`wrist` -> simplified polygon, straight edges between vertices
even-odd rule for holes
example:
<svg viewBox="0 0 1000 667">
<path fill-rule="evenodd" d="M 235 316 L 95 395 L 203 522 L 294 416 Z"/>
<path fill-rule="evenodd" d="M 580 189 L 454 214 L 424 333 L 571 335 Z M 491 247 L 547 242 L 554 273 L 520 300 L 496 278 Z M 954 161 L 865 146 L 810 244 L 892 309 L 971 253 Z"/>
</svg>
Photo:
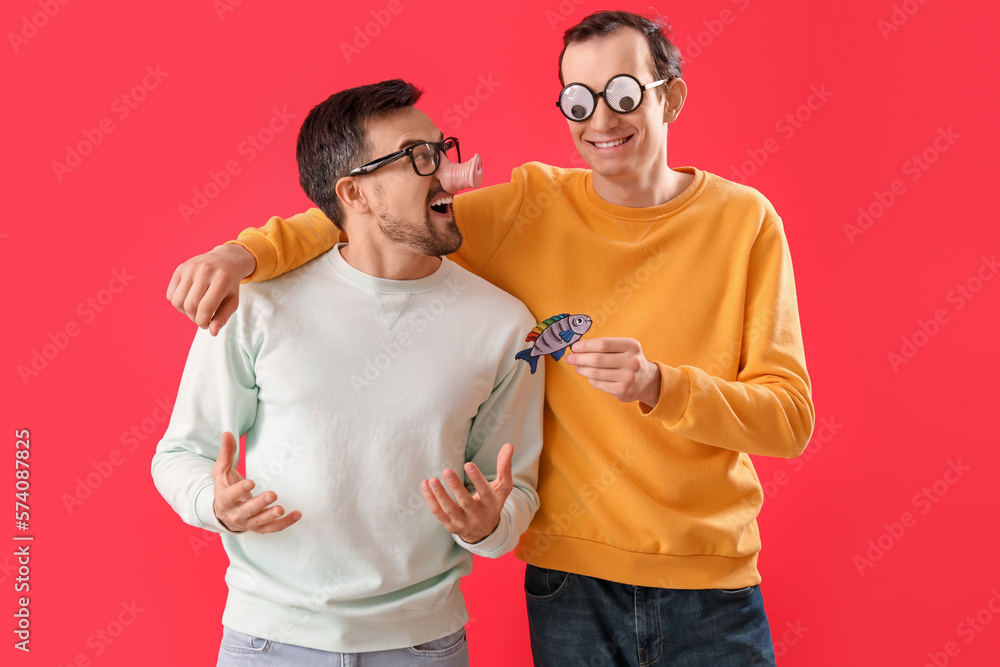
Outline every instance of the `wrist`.
<svg viewBox="0 0 1000 667">
<path fill-rule="evenodd" d="M 639 395 L 638 400 L 651 409 L 658 403 L 661 390 L 662 378 L 659 365 L 652 361 L 648 361 L 648 378 L 645 389 Z"/>
<path fill-rule="evenodd" d="M 476 544 L 484 540 L 493 534 L 500 522 L 500 517 L 498 514 L 495 524 L 492 529 L 485 533 L 477 532 L 473 532 L 463 535 L 458 535 L 458 537 L 468 544 Z"/>
<path fill-rule="evenodd" d="M 254 273 L 256 269 L 256 258 L 247 248 L 236 242 L 228 242 L 214 248 L 219 252 L 226 256 L 227 260 L 231 261 L 241 279 L 245 279 Z"/>
<path fill-rule="evenodd" d="M 215 508 L 213 503 L 213 512 L 217 520 L 225 529 L 231 533 L 237 534 L 245 531 L 237 531 L 228 526 L 225 522 L 219 515 Z"/>
</svg>

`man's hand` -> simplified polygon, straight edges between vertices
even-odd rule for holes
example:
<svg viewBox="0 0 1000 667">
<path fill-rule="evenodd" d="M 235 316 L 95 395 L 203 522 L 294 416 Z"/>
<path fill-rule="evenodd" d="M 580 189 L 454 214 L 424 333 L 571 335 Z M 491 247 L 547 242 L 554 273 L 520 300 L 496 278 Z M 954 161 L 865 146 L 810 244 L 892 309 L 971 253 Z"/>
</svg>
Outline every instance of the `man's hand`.
<svg viewBox="0 0 1000 667">
<path fill-rule="evenodd" d="M 637 340 L 629 338 L 596 338 L 578 341 L 572 345 L 572 353 L 566 356 L 567 363 L 574 365 L 579 374 L 588 378 L 592 386 L 610 394 L 619 400 L 627 403 L 638 400 L 652 408 L 659 400 L 661 378 L 659 366 L 645 358 L 640 344 Z"/>
<path fill-rule="evenodd" d="M 222 443 L 219 456 L 213 468 L 214 490 L 214 509 L 216 516 L 228 530 L 235 532 L 243 532 L 248 530 L 259 533 L 269 533 L 281 531 L 298 521 L 303 514 L 296 510 L 283 517 L 284 511 L 281 506 L 267 507 L 278 499 L 273 491 L 267 491 L 255 497 L 250 494 L 255 485 L 253 481 L 242 477 L 233 466 L 238 445 L 233 433 L 225 432 L 222 437 Z"/>
<path fill-rule="evenodd" d="M 468 543 L 475 543 L 483 540 L 495 530 L 499 523 L 501 511 L 506 499 L 513 489 L 512 472 L 513 445 L 507 442 L 501 449 L 497 458 L 497 476 L 493 482 L 488 482 L 476 465 L 470 462 L 465 464 L 464 469 L 477 491 L 471 496 L 458 475 L 449 469 L 442 473 L 456 500 L 451 498 L 438 479 L 422 480 L 421 489 L 427 504 L 433 514 L 444 527 Z"/>
<path fill-rule="evenodd" d="M 207 253 L 191 258 L 176 268 L 169 284 L 166 296 L 173 306 L 185 314 L 201 328 L 208 328 L 214 337 L 238 307 L 240 281 L 251 274 L 256 268 L 256 259 L 247 249 L 235 244 L 223 244 Z"/>
</svg>

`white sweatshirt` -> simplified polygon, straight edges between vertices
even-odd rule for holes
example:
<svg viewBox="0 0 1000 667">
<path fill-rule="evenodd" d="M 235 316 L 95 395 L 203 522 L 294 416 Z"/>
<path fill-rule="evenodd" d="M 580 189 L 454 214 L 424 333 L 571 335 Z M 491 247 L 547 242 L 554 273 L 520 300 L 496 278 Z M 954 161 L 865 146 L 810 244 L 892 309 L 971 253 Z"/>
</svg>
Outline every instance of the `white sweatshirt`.
<svg viewBox="0 0 1000 667">
<path fill-rule="evenodd" d="M 418 280 L 396 281 L 371 277 L 348 265 L 337 247 L 300 268 L 271 281 L 241 286 L 240 308 L 216 338 L 198 330 L 181 381 L 171 421 L 152 461 L 152 473 L 158 490 L 188 524 L 220 533 L 231 562 L 225 577 L 230 591 L 222 623 L 232 629 L 271 640 L 329 651 L 358 652 L 400 648 L 440 638 L 460 628 L 468 618 L 458 580 L 472 570 L 472 553 L 495 558 L 513 549 L 539 505 L 535 488 L 541 440 L 543 377 L 514 359 L 536 320 L 520 302 L 445 258 L 436 272 Z M 497 451 L 507 442 L 514 443 L 513 488 L 494 534 L 473 546 L 450 534 L 427 509 L 419 483 L 449 468 L 461 474 L 463 463 L 473 461 L 490 480 L 495 476 Z M 231 533 L 214 517 L 212 470 L 224 431 L 245 435 L 246 476 L 256 482 L 255 494 L 272 489 L 286 512 L 301 510 L 303 517 L 279 534 Z"/>
</svg>

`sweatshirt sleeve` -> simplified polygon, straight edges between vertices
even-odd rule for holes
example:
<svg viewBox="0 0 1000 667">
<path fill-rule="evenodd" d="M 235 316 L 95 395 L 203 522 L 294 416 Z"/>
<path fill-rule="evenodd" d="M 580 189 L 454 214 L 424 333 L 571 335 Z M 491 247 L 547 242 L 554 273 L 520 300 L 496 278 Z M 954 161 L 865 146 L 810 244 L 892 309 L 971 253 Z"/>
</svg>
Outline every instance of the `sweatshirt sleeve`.
<svg viewBox="0 0 1000 667">
<path fill-rule="evenodd" d="M 220 451 L 222 433 L 229 431 L 239 439 L 255 422 L 257 407 L 257 388 L 251 360 L 245 349 L 238 344 L 233 333 L 238 326 L 234 318 L 216 338 L 203 329 L 197 332 L 188 357 L 169 424 L 152 460 L 151 470 L 155 485 L 161 494 L 186 523 L 209 531 L 230 533 L 215 516 L 212 469 Z"/>
<path fill-rule="evenodd" d="M 539 500 L 536 490 L 539 458 L 542 444 L 542 412 L 544 385 L 544 365 L 540 365 L 536 374 L 530 374 L 528 364 L 517 361 L 514 356 L 520 349 L 516 335 L 503 354 L 496 384 L 487 401 L 482 404 L 473 423 L 466 451 L 466 460 L 476 464 L 489 481 L 495 479 L 497 471 L 497 456 L 504 443 L 511 442 L 514 447 L 512 463 L 513 488 L 502 509 L 499 524 L 491 534 L 473 545 L 453 534 L 454 541 L 475 555 L 497 558 L 514 549 L 521 535 L 527 528 L 539 506 Z M 527 330 L 535 324 L 526 309 L 523 323 L 517 331 Z M 475 488 L 466 475 L 465 484 L 470 493 L 475 493 Z"/>
<path fill-rule="evenodd" d="M 452 257 L 457 263 L 476 275 L 482 275 L 485 268 L 494 255 L 517 218 L 524 197 L 524 183 L 518 169 L 514 169 L 510 182 L 475 189 L 456 196 L 454 200 L 455 220 L 463 236 L 463 245 Z"/>
<path fill-rule="evenodd" d="M 255 271 L 241 282 L 257 282 L 271 279 L 294 269 L 329 250 L 339 242 L 347 240 L 339 230 L 319 208 L 313 208 L 285 219 L 274 215 L 262 228 L 246 228 L 236 239 L 228 242 L 242 246 L 252 254 L 256 261 Z M 455 199 L 456 221 L 465 238 L 463 245 L 452 258 L 463 267 L 478 275 L 496 250 L 514 220 L 522 199 L 523 187 L 515 169 L 511 183 L 489 186 L 458 195 Z"/>
<path fill-rule="evenodd" d="M 683 375 L 680 387 L 669 385 L 661 365 L 661 392 L 659 401 L 651 410 L 639 403 L 640 413 L 661 421 L 669 431 L 705 444 L 750 454 L 791 458 L 802 453 L 810 439 L 815 419 L 810 380 L 806 369 L 791 259 L 780 218 L 776 216 L 765 221 L 750 251 L 745 301 L 743 338 L 736 381 L 726 381 L 691 366 L 678 366 Z"/>
<path fill-rule="evenodd" d="M 312 208 L 304 213 L 297 214 L 285 220 L 275 215 L 262 227 L 245 229 L 232 243 L 240 245 L 253 254 L 256 260 L 256 270 L 242 282 L 257 282 L 271 279 L 294 269 L 329 250 L 341 240 L 340 231 L 319 208 Z"/>
</svg>

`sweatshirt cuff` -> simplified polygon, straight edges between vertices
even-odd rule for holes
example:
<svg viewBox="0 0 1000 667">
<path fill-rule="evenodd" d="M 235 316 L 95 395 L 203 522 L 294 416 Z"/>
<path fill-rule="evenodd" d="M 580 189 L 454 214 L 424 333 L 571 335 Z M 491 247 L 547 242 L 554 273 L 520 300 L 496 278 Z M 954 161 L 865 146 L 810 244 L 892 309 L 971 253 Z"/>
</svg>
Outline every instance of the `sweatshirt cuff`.
<svg viewBox="0 0 1000 667">
<path fill-rule="evenodd" d="M 222 533 L 236 534 L 225 527 L 216 516 L 214 510 L 214 488 L 213 484 L 209 484 L 197 491 L 195 497 L 194 508 L 195 514 L 197 519 L 204 529 Z"/>
<path fill-rule="evenodd" d="M 655 406 L 649 408 L 640 401 L 636 402 L 641 415 L 659 420 L 669 427 L 677 424 L 684 416 L 690 399 L 691 385 L 691 375 L 686 367 L 670 367 L 659 362 L 655 362 L 660 369 L 660 393 L 659 398 Z M 677 375 L 679 382 L 672 380 Z M 679 376 L 675 371 L 680 371 Z"/>
<path fill-rule="evenodd" d="M 456 535 L 452 535 L 457 544 L 472 553 L 481 556 L 491 558 L 496 558 L 502 555 L 504 547 L 509 537 L 509 525 L 510 521 L 505 507 L 501 512 L 499 523 L 492 533 L 482 540 L 476 543 L 468 543 Z"/>
<path fill-rule="evenodd" d="M 253 273 L 242 280 L 240 284 L 263 281 L 271 277 L 277 265 L 277 251 L 274 245 L 255 229 L 250 229 L 241 233 L 237 240 L 227 242 L 227 244 L 233 244 L 242 246 L 252 254 L 256 261 L 256 267 Z"/>
</svg>

